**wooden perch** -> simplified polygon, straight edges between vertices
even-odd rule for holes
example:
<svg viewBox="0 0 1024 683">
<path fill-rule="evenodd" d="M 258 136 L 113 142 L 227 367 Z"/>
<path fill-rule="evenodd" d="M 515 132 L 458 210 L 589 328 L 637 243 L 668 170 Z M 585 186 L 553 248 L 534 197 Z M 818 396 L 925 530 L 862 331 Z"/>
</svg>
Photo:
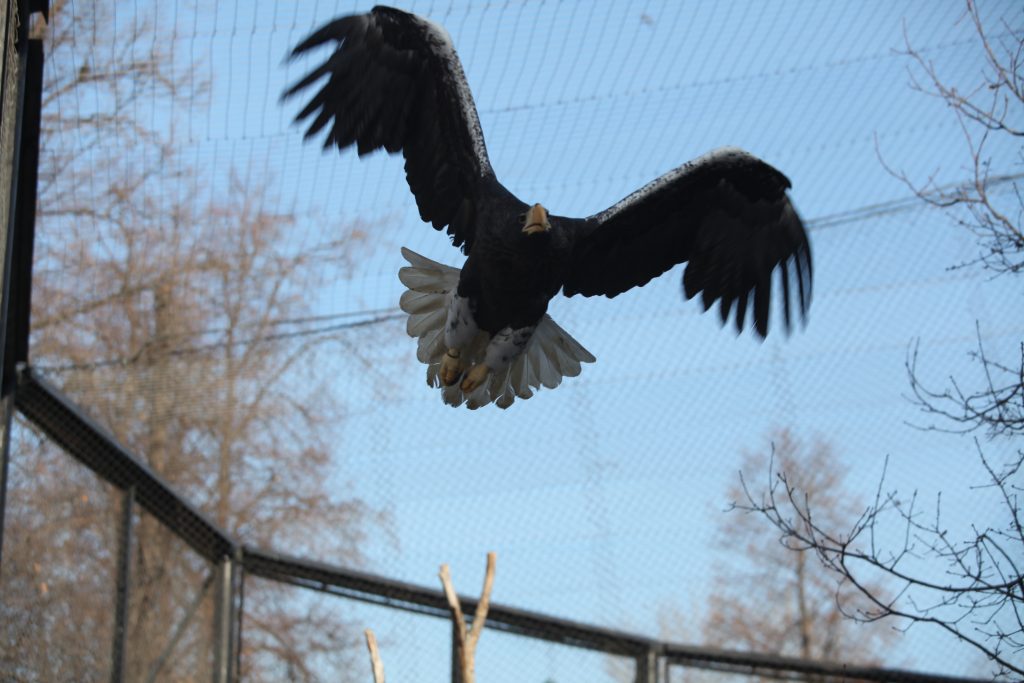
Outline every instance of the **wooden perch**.
<svg viewBox="0 0 1024 683">
<path fill-rule="evenodd" d="M 370 628 L 366 628 L 365 634 L 367 645 L 370 654 L 374 683 L 384 683 L 385 679 L 382 661 L 380 657 L 374 632 Z"/>
<path fill-rule="evenodd" d="M 467 631 L 466 623 L 459 599 L 454 589 L 447 564 L 441 565 L 439 574 L 455 628 L 455 644 L 458 669 L 461 674 L 461 683 L 475 683 L 475 650 L 486 620 L 494 578 L 496 562 L 496 553 L 490 552 L 487 556 L 487 565 L 482 593 L 474 614 L 471 628 Z M 374 683 L 384 683 L 384 672 L 374 632 L 367 627 L 365 635 L 373 672 Z"/>
<path fill-rule="evenodd" d="M 490 552 L 487 556 L 486 572 L 481 597 L 477 604 L 471 627 L 468 632 L 460 602 L 453 586 L 447 564 L 441 565 L 439 574 L 455 627 L 456 643 L 456 654 L 461 672 L 461 683 L 475 683 L 475 652 L 478 641 L 486 620 L 494 577 L 496 562 L 496 553 Z"/>
</svg>

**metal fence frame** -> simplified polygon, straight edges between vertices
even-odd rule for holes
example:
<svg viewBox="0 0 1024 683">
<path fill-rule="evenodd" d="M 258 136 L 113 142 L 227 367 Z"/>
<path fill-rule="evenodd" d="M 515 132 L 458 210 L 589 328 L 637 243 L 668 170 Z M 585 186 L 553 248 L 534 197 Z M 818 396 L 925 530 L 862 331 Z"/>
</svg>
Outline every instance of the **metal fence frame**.
<svg viewBox="0 0 1024 683">
<path fill-rule="evenodd" d="M 28 17 L 35 11 L 47 12 L 46 0 L 0 0 L 0 38 L 3 42 L 0 107 L 0 261 L 3 265 L 0 313 L 0 409 L 2 413 L 2 468 L 0 472 L 0 568 L 2 572 L 3 524 L 11 418 L 15 409 L 66 452 L 123 493 L 115 594 L 111 681 L 123 681 L 127 634 L 126 617 L 130 598 L 130 551 L 134 542 L 132 519 L 137 507 L 149 513 L 216 568 L 197 599 L 214 586 L 214 683 L 228 683 L 239 679 L 245 577 L 249 575 L 368 603 L 449 620 L 444 592 L 365 572 L 283 555 L 239 543 L 202 513 L 56 387 L 33 371 L 27 362 L 43 54 L 41 41 L 28 40 Z M 976 679 L 939 676 L 906 671 L 677 644 L 492 603 L 486 627 L 528 638 L 634 659 L 637 683 L 667 683 L 674 665 L 790 680 L 855 680 L 918 683 L 981 683 Z M 477 599 L 461 595 L 465 611 L 472 615 Z"/>
<path fill-rule="evenodd" d="M 131 514 L 136 505 L 156 518 L 215 568 L 216 592 L 214 662 L 214 683 L 237 681 L 242 633 L 242 585 L 249 575 L 341 597 L 447 620 L 451 617 L 443 591 L 348 568 L 289 556 L 239 543 L 186 500 L 53 385 L 25 365 L 20 366 L 14 399 L 17 410 L 75 459 L 124 492 L 117 585 L 113 681 L 120 681 L 117 664 L 125 649 L 124 608 L 130 598 L 126 550 L 132 544 Z M 636 662 L 636 683 L 664 683 L 671 665 L 791 680 L 825 680 L 902 681 L 908 683 L 968 683 L 971 679 L 923 674 L 911 671 L 828 662 L 672 643 L 493 603 L 488 612 L 487 629 L 632 659 Z M 465 613 L 473 614 L 477 599 L 460 595 Z"/>
</svg>

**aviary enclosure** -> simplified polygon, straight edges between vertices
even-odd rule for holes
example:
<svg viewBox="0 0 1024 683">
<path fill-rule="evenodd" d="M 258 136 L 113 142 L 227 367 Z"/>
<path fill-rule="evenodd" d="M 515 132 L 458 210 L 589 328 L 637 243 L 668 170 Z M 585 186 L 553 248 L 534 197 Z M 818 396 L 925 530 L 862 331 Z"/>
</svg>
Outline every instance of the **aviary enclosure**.
<svg viewBox="0 0 1024 683">
<path fill-rule="evenodd" d="M 1002 524 L 1003 502 L 992 496 L 977 455 L 1012 460 L 1017 442 L 928 429 L 907 378 L 971 377 L 977 348 L 1012 359 L 1023 330 L 1015 281 L 970 268 L 977 244 L 945 211 L 920 200 L 899 177 L 944 188 L 966 181 L 961 124 L 922 90 L 924 63 L 955 83 L 969 82 L 985 62 L 962 3 L 558 2 L 412 2 L 402 7 L 448 28 L 474 93 L 491 160 L 504 182 L 522 196 L 542 195 L 557 213 L 584 216 L 602 210 L 647 181 L 718 146 L 741 145 L 787 171 L 815 253 L 815 292 L 807 326 L 763 341 L 719 327 L 717 313 L 681 298 L 678 268 L 638 293 L 551 304 L 555 318 L 598 358 L 578 375 L 509 408 L 450 409 L 427 384 L 399 307 L 401 246 L 460 267 L 446 236 L 420 223 L 399 156 L 323 153 L 290 124 L 299 104 L 278 101 L 285 87 L 311 66 L 284 58 L 313 28 L 334 16 L 371 9 L 351 2 L 4 1 L 0 221 L 5 231 L 3 397 L 5 413 L 0 600 L 0 679 L 16 681 L 371 681 L 362 630 L 375 629 L 390 681 L 459 680 L 448 603 L 431 577 L 447 562 L 461 591 L 479 585 L 488 550 L 500 556 L 492 603 L 475 656 L 480 682 L 858 680 L 935 682 L 991 679 L 993 665 L 955 637 L 896 619 L 863 625 L 838 613 L 863 606 L 812 554 L 786 550 L 762 515 L 727 509 L 771 481 L 770 461 L 823 475 L 801 481 L 837 528 L 849 528 L 882 488 L 940 502 L 951 533 Z M 1020 36 L 1023 15 L 1012 2 L 991 2 L 981 14 L 999 36 Z M 989 159 L 1004 191 L 1014 187 L 1014 146 L 993 144 Z M 878 544 L 899 550 L 905 541 L 898 526 L 878 528 Z M 923 554 L 914 570 L 945 571 Z M 876 576 L 881 594 L 900 590 Z"/>
</svg>

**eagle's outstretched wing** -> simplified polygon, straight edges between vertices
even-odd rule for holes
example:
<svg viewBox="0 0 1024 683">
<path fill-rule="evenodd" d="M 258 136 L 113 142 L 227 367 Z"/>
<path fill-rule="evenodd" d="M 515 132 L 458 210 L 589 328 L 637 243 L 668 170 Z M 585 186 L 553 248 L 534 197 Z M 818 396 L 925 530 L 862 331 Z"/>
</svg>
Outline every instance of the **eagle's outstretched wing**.
<svg viewBox="0 0 1024 683">
<path fill-rule="evenodd" d="M 440 229 L 447 226 L 454 243 L 468 253 L 473 240 L 474 199 L 482 180 L 493 177 L 476 110 L 462 68 L 446 30 L 420 17 L 391 8 L 377 7 L 367 14 L 344 16 L 321 27 L 292 50 L 293 57 L 328 42 L 336 47 L 326 61 L 284 92 L 286 99 L 327 76 L 326 82 L 296 117 L 297 122 L 315 115 L 306 132 L 307 138 L 326 128 L 325 148 L 335 144 L 340 150 L 355 143 L 360 156 L 380 148 L 405 154 L 407 178 L 423 220 Z"/>
<path fill-rule="evenodd" d="M 571 266 L 563 288 L 564 294 L 603 295 L 612 297 L 633 287 L 640 286 L 679 263 L 688 262 L 682 279 L 685 296 L 690 299 L 702 291 L 705 311 L 718 299 L 723 324 L 735 304 L 736 329 L 742 331 L 747 309 L 752 298 L 754 327 L 761 336 L 767 335 L 772 272 L 780 265 L 786 329 L 791 325 L 790 297 L 794 283 L 800 315 L 805 316 L 810 303 L 812 276 L 810 245 L 802 223 L 787 196 L 788 179 L 770 165 L 739 149 L 725 147 L 667 173 L 601 213 L 576 223 Z"/>
</svg>

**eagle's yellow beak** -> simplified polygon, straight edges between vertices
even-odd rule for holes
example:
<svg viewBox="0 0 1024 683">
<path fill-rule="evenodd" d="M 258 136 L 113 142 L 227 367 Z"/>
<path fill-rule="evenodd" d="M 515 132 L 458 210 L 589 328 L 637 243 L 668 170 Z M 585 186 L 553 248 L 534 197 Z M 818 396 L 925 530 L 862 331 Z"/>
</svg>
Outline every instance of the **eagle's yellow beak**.
<svg viewBox="0 0 1024 683">
<path fill-rule="evenodd" d="M 529 208 L 524 215 L 522 232 L 529 234 L 533 234 L 550 230 L 551 226 L 548 217 L 548 213 L 546 209 L 538 203 Z"/>
</svg>

